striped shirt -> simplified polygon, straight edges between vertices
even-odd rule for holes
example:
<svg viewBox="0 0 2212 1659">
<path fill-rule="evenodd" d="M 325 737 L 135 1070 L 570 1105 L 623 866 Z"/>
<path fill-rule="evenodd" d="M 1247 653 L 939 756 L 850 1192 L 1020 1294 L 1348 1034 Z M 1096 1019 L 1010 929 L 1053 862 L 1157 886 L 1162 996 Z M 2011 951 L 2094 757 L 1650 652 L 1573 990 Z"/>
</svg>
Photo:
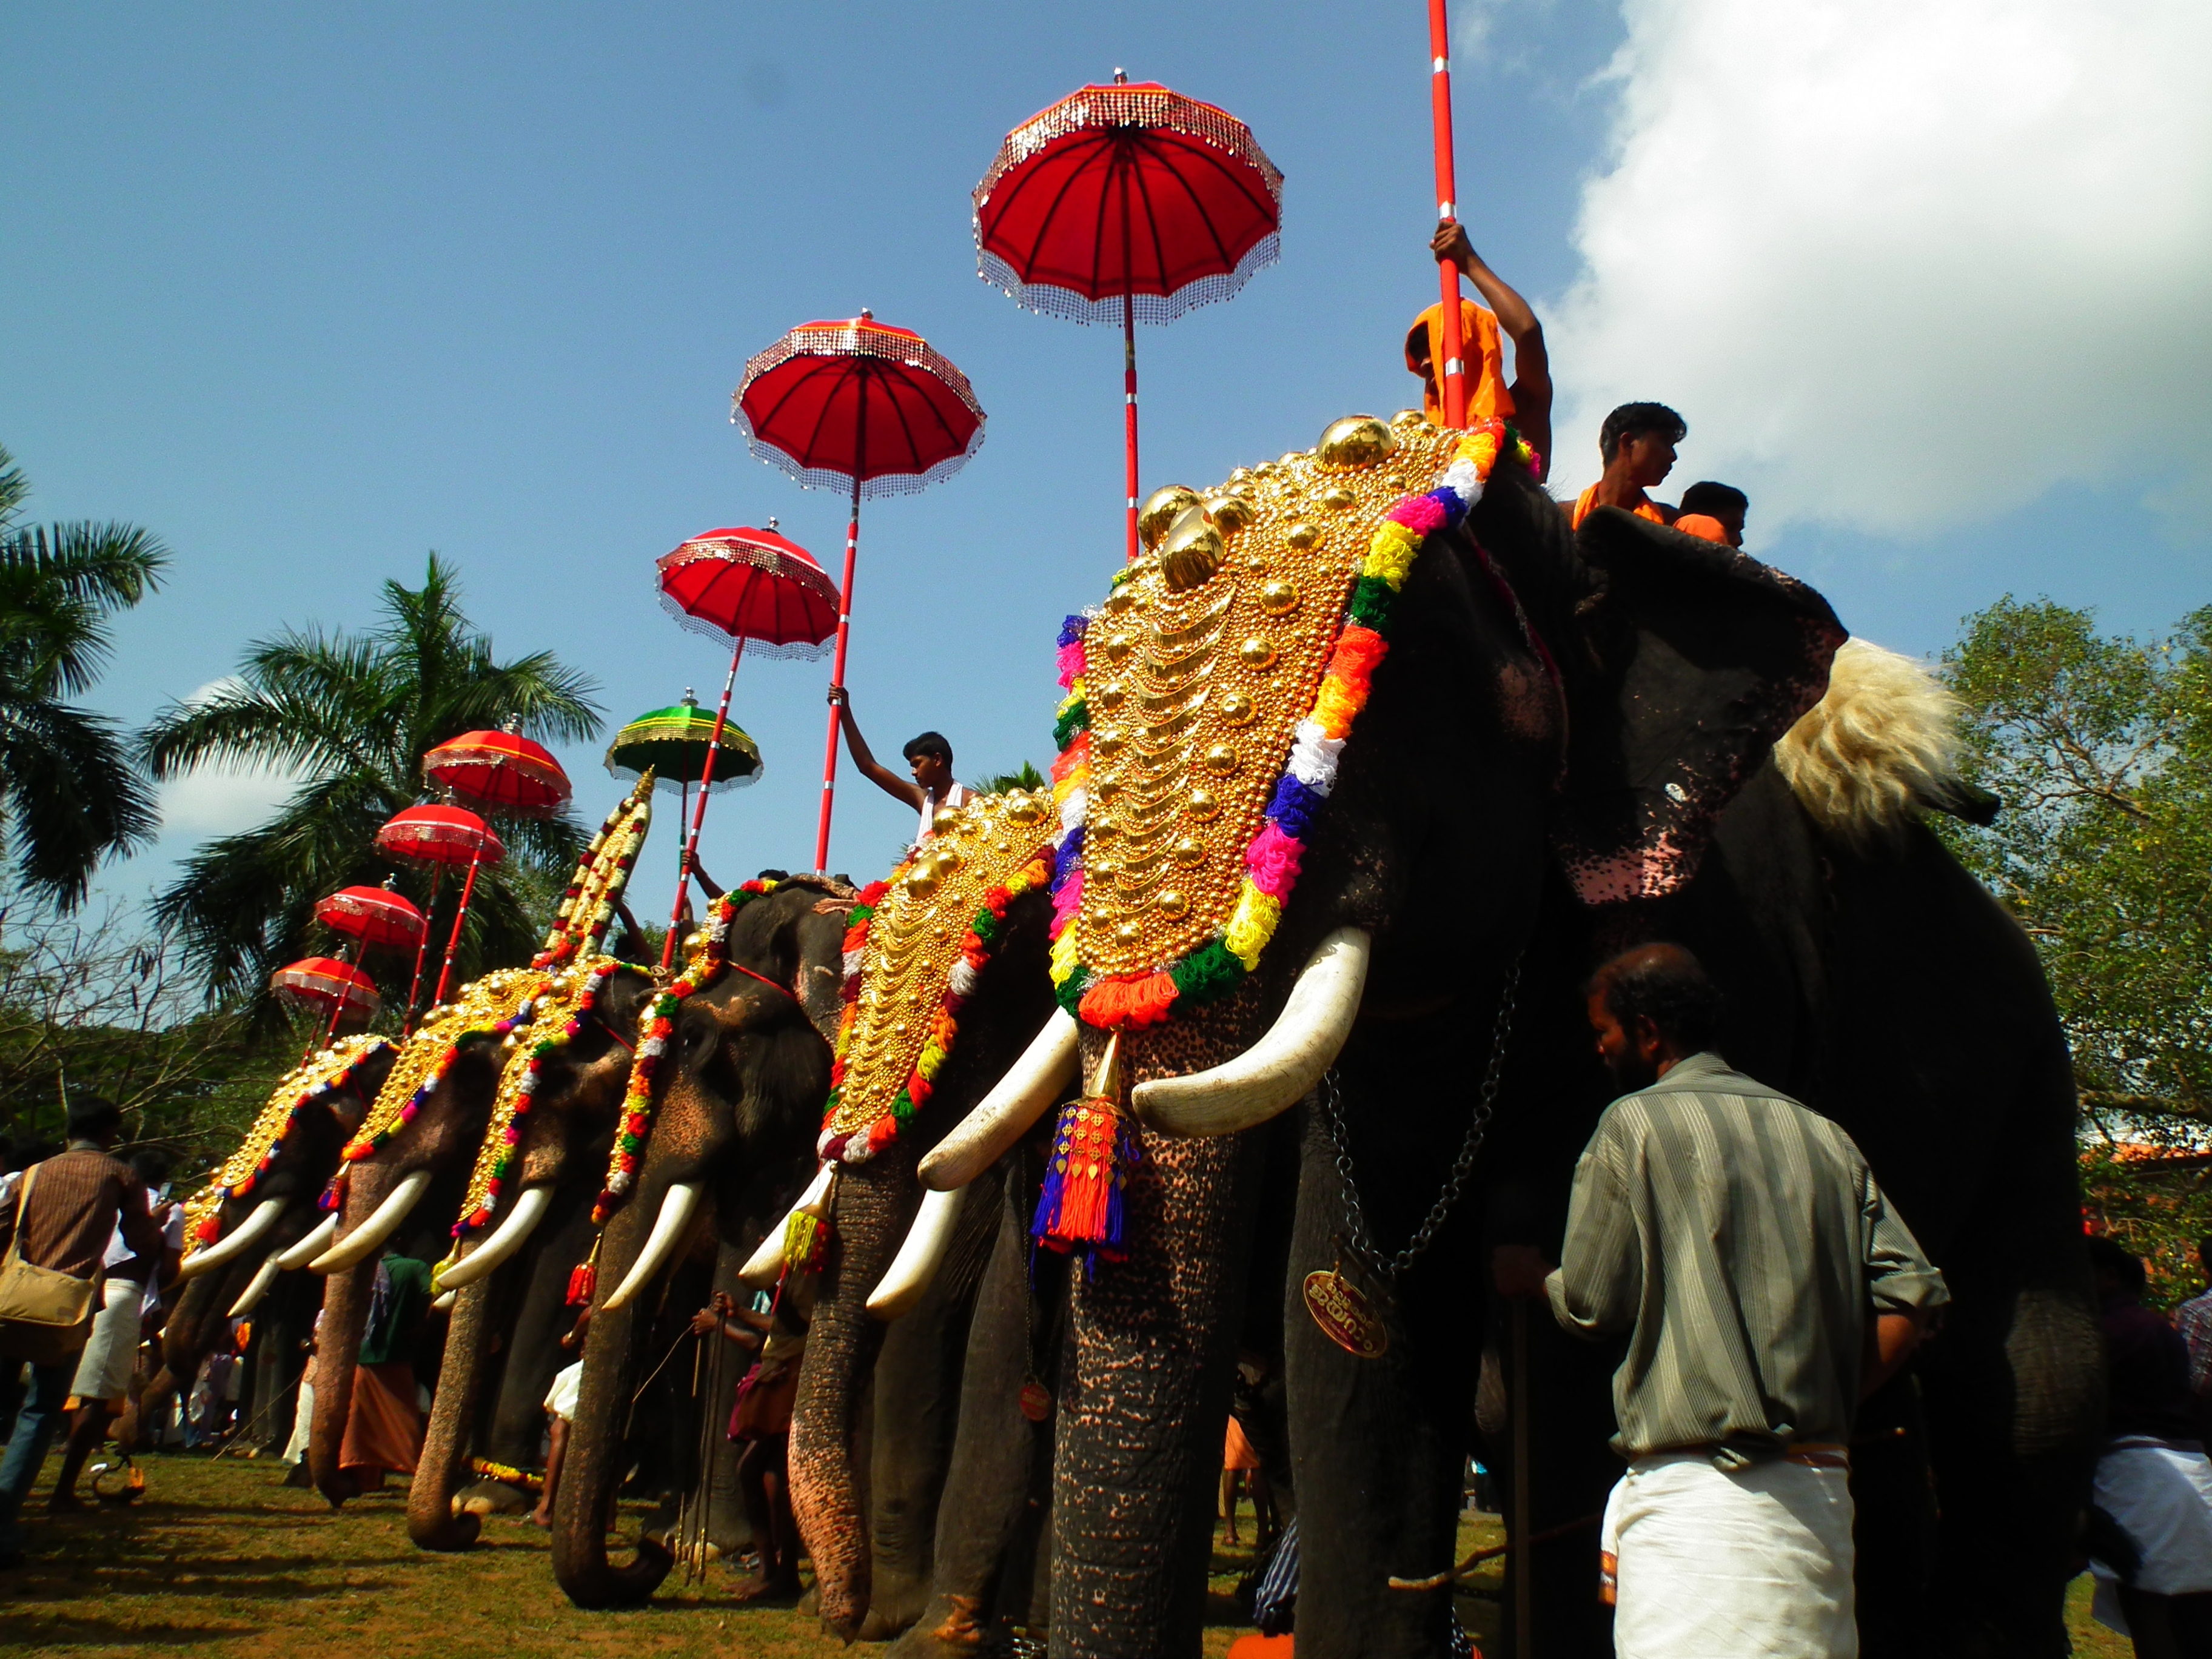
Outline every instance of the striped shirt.
<svg viewBox="0 0 2212 1659">
<path fill-rule="evenodd" d="M 1942 1279 L 1885 1200 L 1852 1139 L 1836 1124 L 1703 1052 L 1674 1065 L 1661 1082 L 1611 1104 L 1577 1166 L 1562 1262 L 1546 1284 L 1554 1316 L 1567 1330 L 1594 1338 L 1630 1333 L 1628 1354 L 1614 1376 L 1615 1450 L 1631 1461 L 1658 1451 L 1720 1445 L 1750 1455 L 1795 1443 L 1847 1443 L 1855 1411 L 1869 1312 L 1934 1309 L 1949 1299 Z"/>
<path fill-rule="evenodd" d="M 143 1279 L 161 1260 L 162 1234 L 147 1210 L 145 1188 L 131 1167 L 86 1141 L 36 1165 L 27 1206 L 11 1202 L 0 1213 L 0 1251 L 4 1249 L 15 1236 L 19 1206 L 28 1211 L 23 1220 L 22 1258 L 31 1264 L 88 1279 L 100 1270 L 119 1219 L 125 1241 L 148 1267 L 137 1273 L 120 1267 L 116 1276 Z"/>
</svg>

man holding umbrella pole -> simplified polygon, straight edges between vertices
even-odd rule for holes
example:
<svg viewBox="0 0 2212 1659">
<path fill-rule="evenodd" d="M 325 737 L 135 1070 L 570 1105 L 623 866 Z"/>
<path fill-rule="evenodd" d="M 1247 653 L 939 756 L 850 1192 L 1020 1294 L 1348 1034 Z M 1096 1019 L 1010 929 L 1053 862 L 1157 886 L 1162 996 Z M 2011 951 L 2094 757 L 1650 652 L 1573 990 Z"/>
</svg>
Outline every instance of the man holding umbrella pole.
<svg viewBox="0 0 2212 1659">
<path fill-rule="evenodd" d="M 909 741 L 902 751 L 910 768 L 911 779 L 902 779 L 874 758 L 851 713 L 848 690 L 842 685 L 832 685 L 827 699 L 836 710 L 847 745 L 857 769 L 888 794 L 918 811 L 919 820 L 915 846 L 927 841 L 934 834 L 934 817 L 940 809 L 964 807 L 974 793 L 955 780 L 952 771 L 952 752 L 949 742 L 935 731 L 925 732 Z"/>
</svg>

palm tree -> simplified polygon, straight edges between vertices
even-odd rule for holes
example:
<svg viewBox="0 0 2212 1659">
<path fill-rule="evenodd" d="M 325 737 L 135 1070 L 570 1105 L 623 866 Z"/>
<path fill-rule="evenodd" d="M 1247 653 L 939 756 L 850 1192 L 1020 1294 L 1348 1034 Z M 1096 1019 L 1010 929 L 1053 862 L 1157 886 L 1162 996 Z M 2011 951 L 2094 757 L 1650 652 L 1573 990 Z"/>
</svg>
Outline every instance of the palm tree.
<svg viewBox="0 0 2212 1659">
<path fill-rule="evenodd" d="M 462 612 L 454 573 L 433 553 L 420 588 L 385 582 L 380 624 L 362 634 L 295 629 L 248 647 L 238 674 L 202 700 L 163 709 L 141 737 L 149 772 L 163 780 L 207 764 L 289 770 L 302 780 L 290 799 L 261 827 L 206 842 L 154 902 L 157 924 L 174 927 L 216 999 L 259 1000 L 272 969 L 317 944 L 311 912 L 317 899 L 345 884 L 379 882 L 392 870 L 373 849 L 374 834 L 392 814 L 427 799 L 420 768 L 425 751 L 466 730 L 495 727 L 507 717 L 541 740 L 587 740 L 599 727 L 595 682 L 543 651 L 502 664 Z M 527 960 L 586 836 L 579 822 L 566 814 L 548 821 L 503 821 L 498 827 L 509 851 L 507 864 L 480 872 L 457 972 L 464 975 Z M 403 997 L 411 963 L 380 963 L 366 964 Z M 451 916 L 451 883 L 432 924 L 434 965 Z M 398 885 L 427 908 L 428 877 L 404 871 Z"/>
<path fill-rule="evenodd" d="M 29 484 L 7 450 L 0 447 L 0 803 L 4 803 L 6 849 L 15 876 L 29 893 L 68 911 L 81 902 L 101 860 L 148 843 L 159 826 L 155 804 L 113 721 L 63 700 L 88 690 L 112 646 L 108 620 L 155 588 L 169 555 L 156 537 L 134 526 L 81 522 L 30 526 L 15 522 Z"/>
</svg>

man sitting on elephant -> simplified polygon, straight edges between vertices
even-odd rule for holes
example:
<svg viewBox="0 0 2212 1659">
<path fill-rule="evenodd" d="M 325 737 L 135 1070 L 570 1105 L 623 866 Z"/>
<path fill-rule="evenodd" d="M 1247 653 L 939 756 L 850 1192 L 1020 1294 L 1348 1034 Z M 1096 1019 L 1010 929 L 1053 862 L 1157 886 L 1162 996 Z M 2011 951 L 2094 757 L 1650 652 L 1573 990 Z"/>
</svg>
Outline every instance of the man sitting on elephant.
<svg viewBox="0 0 2212 1659">
<path fill-rule="evenodd" d="M 1686 434 L 1686 422 L 1667 404 L 1635 401 L 1613 409 L 1601 426 L 1600 445 L 1603 471 L 1599 481 L 1582 491 L 1569 515 L 1571 526 L 1577 529 L 1597 506 L 1614 506 L 1656 523 L 1672 526 L 1677 519 L 1677 508 L 1652 500 L 1647 491 L 1664 481 L 1676 460 L 1676 447 Z"/>
<path fill-rule="evenodd" d="M 1589 1015 L 1606 1066 L 1631 1092 L 1609 1106 L 1577 1167 L 1562 1265 L 1544 1285 L 1560 1325 L 1591 1338 L 1628 1333 L 1628 1354 L 1614 1376 L 1615 1448 L 1630 1464 L 1607 1504 L 1601 1549 L 1617 1578 L 1616 1650 L 1646 1659 L 1727 1659 L 1730 1656 L 1850 1659 L 1857 1653 L 1848 1444 L 1856 1402 L 1902 1366 L 1948 1290 L 1904 1224 L 1890 1212 L 1856 1145 L 1836 1124 L 1731 1068 L 1708 1047 L 1720 1024 L 1721 997 L 1695 958 L 1677 945 L 1642 945 L 1602 966 L 1589 985 Z"/>
<path fill-rule="evenodd" d="M 1462 298 L 1462 350 L 1467 386 L 1466 419 L 1510 418 L 1537 453 L 1540 479 L 1550 459 L 1553 389 L 1541 324 L 1525 299 L 1496 274 L 1473 248 L 1465 228 L 1455 219 L 1441 221 L 1430 246 L 1439 264 L 1450 264 L 1478 289 L 1492 309 L 1486 309 Z M 1425 411 L 1430 422 L 1442 425 L 1442 405 L 1433 363 L 1441 352 L 1442 303 L 1422 311 L 1409 331 L 1404 344 L 1407 368 L 1423 380 Z M 1504 380 L 1501 335 L 1510 339 L 1514 347 L 1513 380 L 1509 388 Z"/>
</svg>

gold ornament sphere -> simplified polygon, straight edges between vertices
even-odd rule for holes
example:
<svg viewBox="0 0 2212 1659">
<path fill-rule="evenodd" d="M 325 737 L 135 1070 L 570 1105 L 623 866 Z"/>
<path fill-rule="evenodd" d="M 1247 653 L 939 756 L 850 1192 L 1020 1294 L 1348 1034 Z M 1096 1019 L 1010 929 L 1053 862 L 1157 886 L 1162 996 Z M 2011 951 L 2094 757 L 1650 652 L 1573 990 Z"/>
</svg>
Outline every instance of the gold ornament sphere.
<svg viewBox="0 0 2212 1659">
<path fill-rule="evenodd" d="M 1010 795 L 1003 814 L 1009 822 L 1027 827 L 1038 822 L 1044 817 L 1045 806 L 1032 793 L 1018 791 Z"/>
<path fill-rule="evenodd" d="M 1186 799 L 1184 811 L 1186 816 L 1195 821 L 1203 822 L 1210 820 L 1217 815 L 1219 810 L 1219 802 L 1210 790 L 1200 788 L 1192 791 Z"/>
<path fill-rule="evenodd" d="M 1194 501 L 1180 515 L 1166 532 L 1158 550 L 1159 566 L 1170 589 L 1185 592 L 1206 582 L 1218 568 L 1226 553 L 1221 534 L 1207 521 L 1205 508 Z"/>
<path fill-rule="evenodd" d="M 1254 635 L 1243 641 L 1237 647 L 1237 654 L 1240 661 L 1247 667 L 1256 670 L 1267 669 L 1276 659 L 1276 648 L 1271 639 L 1262 635 Z"/>
<path fill-rule="evenodd" d="M 1187 868 L 1194 867 L 1205 861 L 1206 849 L 1203 844 L 1194 838 L 1187 836 L 1176 841 L 1170 850 L 1170 855 L 1176 863 Z"/>
<path fill-rule="evenodd" d="M 1235 772 L 1239 765 L 1239 757 L 1235 747 L 1226 744 L 1217 744 L 1207 748 L 1203 757 L 1203 763 L 1206 770 L 1218 776 L 1225 776 Z"/>
<path fill-rule="evenodd" d="M 1094 751 L 1101 757 L 1109 757 L 1118 753 L 1125 745 L 1126 740 L 1117 730 L 1108 728 L 1096 733 L 1093 741 Z"/>
<path fill-rule="evenodd" d="M 959 808 L 951 806 L 939 808 L 932 820 L 933 830 L 939 835 L 944 835 L 961 826 L 963 816 Z"/>
<path fill-rule="evenodd" d="M 1303 452 L 1287 452 L 1279 458 L 1277 465 L 1283 469 L 1292 469 L 1310 458 Z"/>
<path fill-rule="evenodd" d="M 1123 786 L 1117 781 L 1109 779 L 1100 781 L 1091 792 L 1101 805 L 1110 803 L 1122 793 Z"/>
<path fill-rule="evenodd" d="M 1241 495 L 1224 492 L 1207 496 L 1203 502 L 1205 513 L 1215 529 L 1225 536 L 1233 535 L 1251 526 L 1257 520 L 1258 511 L 1252 502 Z"/>
<path fill-rule="evenodd" d="M 1402 433 L 1405 429 L 1422 428 L 1427 424 L 1425 415 L 1421 410 L 1407 409 L 1397 412 L 1391 419 L 1390 424 L 1394 430 Z"/>
<path fill-rule="evenodd" d="M 1251 469 L 1240 467 L 1233 471 L 1227 480 L 1227 487 L 1232 490 L 1249 483 L 1255 476 Z"/>
<path fill-rule="evenodd" d="M 1297 587 L 1288 580 L 1274 580 L 1262 585 L 1259 597 L 1261 609 L 1271 615 L 1282 616 L 1296 610 L 1300 600 Z"/>
<path fill-rule="evenodd" d="M 1356 505 L 1357 497 L 1351 489 L 1340 484 L 1332 486 L 1325 491 L 1322 498 L 1324 506 L 1333 511 L 1344 511 Z"/>
<path fill-rule="evenodd" d="M 1388 424 L 1370 415 L 1354 415 L 1334 422 L 1325 430 L 1317 447 L 1318 456 L 1325 465 L 1340 467 L 1363 467 L 1376 465 L 1395 451 L 1398 439 Z"/>
<path fill-rule="evenodd" d="M 1115 940 L 1124 946 L 1133 945 L 1140 941 L 1142 929 L 1135 921 L 1125 921 L 1116 925 L 1113 930 Z"/>
<path fill-rule="evenodd" d="M 1104 602 L 1104 607 L 1109 613 L 1118 616 L 1125 614 L 1134 605 L 1136 596 L 1127 582 L 1115 587 Z"/>
<path fill-rule="evenodd" d="M 1298 550 L 1308 550 L 1318 544 L 1322 538 L 1322 532 L 1310 521 L 1293 524 L 1285 533 L 1285 539 L 1288 545 Z"/>
<path fill-rule="evenodd" d="M 1087 828 L 1087 836 L 1089 840 L 1102 842 L 1112 839 L 1120 834 L 1121 827 L 1117 820 L 1109 816 L 1101 814 L 1092 818 Z"/>
<path fill-rule="evenodd" d="M 1200 501 L 1197 492 L 1182 484 L 1166 486 L 1153 492 L 1139 508 L 1138 523 L 1139 539 L 1146 550 L 1156 550 L 1178 516 Z"/>
<path fill-rule="evenodd" d="M 1170 918 L 1181 918 L 1188 909 L 1188 900 L 1179 890 L 1167 889 L 1158 892 L 1154 898 L 1155 907 L 1164 915 Z"/>
<path fill-rule="evenodd" d="M 1134 646 L 1133 638 L 1130 635 L 1116 633 L 1108 635 L 1102 644 L 1102 654 L 1108 662 L 1118 664 L 1127 658 Z"/>
<path fill-rule="evenodd" d="M 1386 476 L 1384 482 L 1387 488 L 1393 491 L 1402 493 L 1407 488 L 1408 480 L 1403 473 L 1395 472 Z"/>
<path fill-rule="evenodd" d="M 1117 866 L 1109 860 L 1085 858 L 1085 864 L 1087 881 L 1103 884 L 1110 882 L 1118 873 Z"/>
<path fill-rule="evenodd" d="M 1247 726 L 1256 717 L 1256 705 L 1251 696 L 1241 691 L 1231 691 L 1223 696 L 1218 706 L 1221 717 L 1227 724 L 1237 726 Z"/>
<path fill-rule="evenodd" d="M 1118 683 L 1109 682 L 1100 686 L 1088 699 L 1102 711 L 1110 712 L 1120 706 L 1126 699 L 1126 690 Z"/>
<path fill-rule="evenodd" d="M 949 874 L 960 867 L 963 860 L 957 847 L 941 842 L 933 842 L 932 861 L 940 877 Z"/>
<path fill-rule="evenodd" d="M 933 860 L 925 860 L 915 866 L 905 878 L 905 884 L 910 895 L 917 899 L 927 899 L 936 893 L 939 882 L 939 877 Z"/>
</svg>

